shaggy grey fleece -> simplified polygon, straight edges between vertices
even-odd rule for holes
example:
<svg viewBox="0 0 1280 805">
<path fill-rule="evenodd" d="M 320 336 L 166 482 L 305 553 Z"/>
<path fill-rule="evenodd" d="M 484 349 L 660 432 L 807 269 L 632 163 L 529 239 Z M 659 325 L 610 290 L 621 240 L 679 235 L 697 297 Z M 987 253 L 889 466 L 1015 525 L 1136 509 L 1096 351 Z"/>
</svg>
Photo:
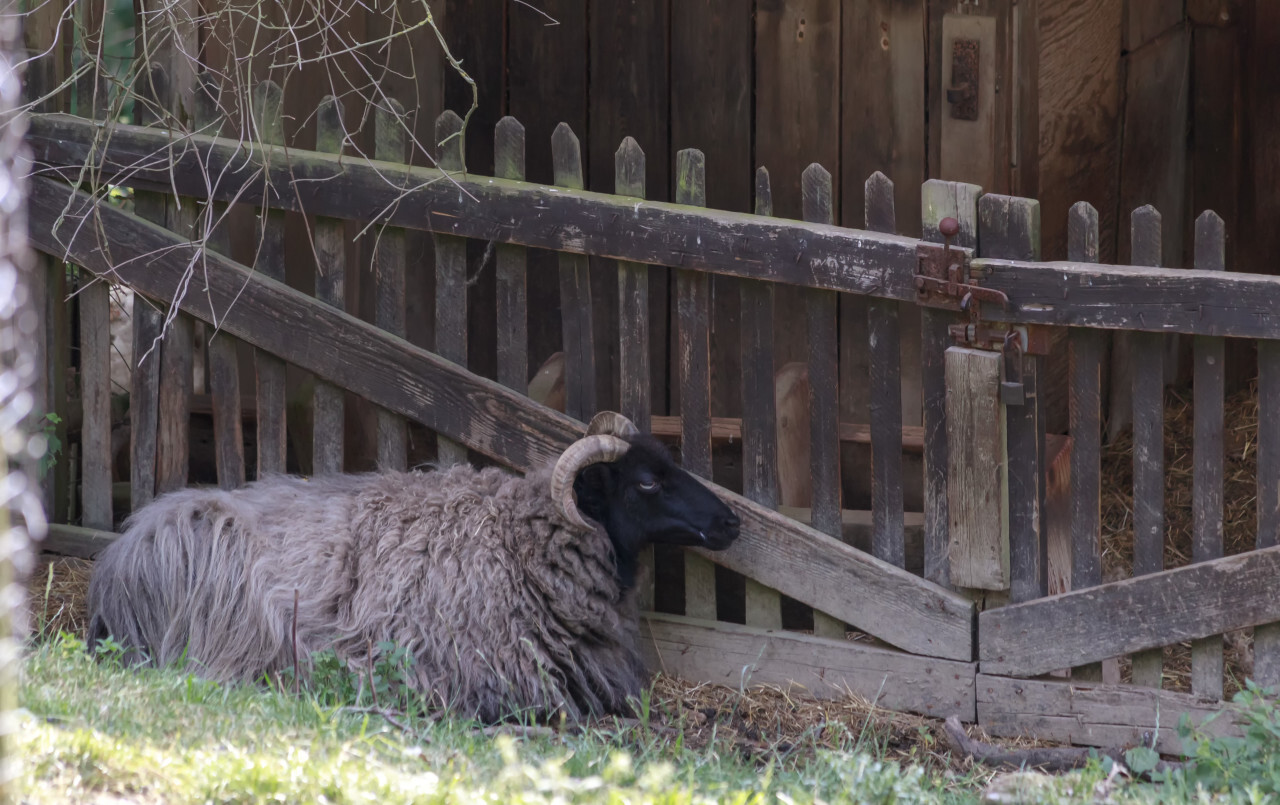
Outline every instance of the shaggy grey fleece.
<svg viewBox="0 0 1280 805">
<path fill-rule="evenodd" d="M 292 666 L 295 590 L 297 597 L 297 643 L 300 656 L 331 647 L 345 660 L 364 668 L 369 647 L 388 640 L 412 653 L 412 685 L 442 705 L 490 722 L 517 710 L 544 717 L 563 709 L 571 718 L 627 711 L 626 697 L 638 695 L 646 672 L 635 648 L 637 616 L 633 594 L 619 588 L 611 543 L 603 527 L 586 534 L 567 525 L 556 512 L 549 491 L 549 468 L 522 478 L 496 468 L 478 470 L 462 465 L 438 471 L 311 478 L 271 477 L 234 492 L 186 489 L 162 497 L 126 522 L 125 534 L 98 557 L 90 589 L 91 642 L 111 634 L 133 657 L 166 665 L 187 662 L 197 674 L 224 681 L 251 681 Z"/>
</svg>

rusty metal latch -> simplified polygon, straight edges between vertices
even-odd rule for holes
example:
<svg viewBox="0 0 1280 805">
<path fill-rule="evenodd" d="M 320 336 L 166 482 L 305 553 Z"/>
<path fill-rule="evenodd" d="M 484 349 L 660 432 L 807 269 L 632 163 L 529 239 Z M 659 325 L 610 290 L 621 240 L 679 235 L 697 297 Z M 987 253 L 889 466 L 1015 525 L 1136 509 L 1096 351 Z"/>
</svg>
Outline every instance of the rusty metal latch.
<svg viewBox="0 0 1280 805">
<path fill-rule="evenodd" d="M 976 121 L 978 116 L 979 70 L 979 40 L 973 39 L 958 38 L 953 41 L 952 50 L 952 61 L 951 86 L 946 91 L 947 102 L 951 105 L 950 114 L 953 119 Z"/>
<path fill-rule="evenodd" d="M 985 301 L 1000 305 L 1004 309 L 1008 308 L 1009 299 L 1003 292 L 977 285 L 969 278 L 968 259 L 964 252 L 954 252 L 951 248 L 951 240 L 959 233 L 959 224 L 955 218 L 947 217 L 940 222 L 939 229 L 944 238 L 944 247 L 940 250 L 935 246 L 919 246 L 918 251 L 918 272 L 914 278 L 919 302 L 927 306 L 968 312 L 972 322 L 976 324 L 980 319 L 980 304 Z"/>
</svg>

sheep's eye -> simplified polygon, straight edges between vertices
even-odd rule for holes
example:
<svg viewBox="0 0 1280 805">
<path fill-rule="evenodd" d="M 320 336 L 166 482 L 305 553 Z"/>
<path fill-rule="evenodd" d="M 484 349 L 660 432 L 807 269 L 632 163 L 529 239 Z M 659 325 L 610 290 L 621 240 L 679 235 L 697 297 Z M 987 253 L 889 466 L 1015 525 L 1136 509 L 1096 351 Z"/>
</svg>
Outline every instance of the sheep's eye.
<svg viewBox="0 0 1280 805">
<path fill-rule="evenodd" d="M 640 490 L 646 493 L 653 493 L 659 490 L 660 485 L 656 479 L 648 478 L 639 482 L 638 487 L 639 485 Z"/>
</svg>

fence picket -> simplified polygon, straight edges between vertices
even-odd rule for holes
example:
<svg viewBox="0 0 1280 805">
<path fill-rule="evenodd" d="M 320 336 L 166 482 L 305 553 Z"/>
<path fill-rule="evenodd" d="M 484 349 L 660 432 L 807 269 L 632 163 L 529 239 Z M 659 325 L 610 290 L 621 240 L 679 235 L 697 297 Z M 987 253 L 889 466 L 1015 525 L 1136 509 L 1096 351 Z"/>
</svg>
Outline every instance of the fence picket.
<svg viewBox="0 0 1280 805">
<path fill-rule="evenodd" d="M 1103 333 L 1091 328 L 1071 328 L 1068 334 L 1071 366 L 1069 412 L 1072 441 L 1071 468 L 1071 503 L 1072 589 L 1083 589 L 1101 584 L 1101 384 Z M 1070 209 L 1068 224 L 1068 259 L 1077 262 L 1097 262 L 1099 258 L 1099 218 L 1096 209 L 1086 202 L 1079 202 Z M 1102 664 L 1096 663 L 1072 669 L 1072 678 L 1084 681 L 1102 681 Z"/>
<path fill-rule="evenodd" d="M 526 248 L 509 244 L 499 244 L 496 249 L 496 324 L 497 382 L 522 393 L 526 391 L 529 379 L 528 363 L 527 290 L 527 255 Z M 507 116 L 499 120 L 495 128 L 495 173 L 499 178 L 523 180 L 525 176 L 525 128 L 513 117 Z"/>
<path fill-rule="evenodd" d="M 905 567 L 905 520 L 902 483 L 902 424 L 901 332 L 899 318 L 899 303 L 895 300 L 873 298 L 868 301 L 868 345 L 870 352 L 870 420 L 872 443 L 872 483 L 873 555 L 900 567 Z M 895 234 L 894 184 L 878 170 L 866 180 L 864 187 L 864 217 L 867 230 Z"/>
<path fill-rule="evenodd" d="M 374 259 L 375 325 L 402 338 L 406 337 L 406 255 L 405 234 L 402 229 L 388 226 L 378 231 Z M 405 112 L 397 100 L 389 99 L 388 108 L 379 107 L 374 114 L 375 136 L 374 158 L 399 164 L 406 161 Z M 407 469 L 407 425 L 404 418 L 380 407 L 377 411 L 377 463 L 380 468 L 401 471 Z"/>
<path fill-rule="evenodd" d="M 317 474 L 342 473 L 344 466 L 344 440 L 345 394 L 343 390 L 324 380 L 316 379 L 314 388 L 313 421 L 313 471 Z M 346 241 L 344 221 L 338 219 L 316 216 L 313 237 L 317 263 L 315 290 L 316 298 L 340 310 L 345 310 Z M 345 136 L 342 103 L 336 96 L 325 96 L 317 110 L 316 151 L 328 153 L 342 153 Z"/>
<path fill-rule="evenodd" d="M 1164 377 L 1163 367 L 1164 339 L 1161 333 L 1134 332 L 1129 341 L 1133 365 L 1132 382 L 1134 541 L 1133 573 L 1135 577 L 1163 570 L 1164 499 Z M 1157 266 L 1162 262 L 1161 215 L 1154 207 L 1148 205 L 1133 211 L 1131 219 L 1131 261 L 1134 265 Z M 1150 687 L 1161 687 L 1163 649 L 1153 649 L 1132 655 L 1132 684 Z"/>
<path fill-rule="evenodd" d="M 179 312 L 168 325 L 160 344 L 160 381 L 158 396 L 157 457 L 157 495 L 185 487 L 188 481 L 189 457 L 190 402 L 193 391 L 194 320 L 187 314 Z M 190 200 L 179 209 L 175 198 L 167 198 L 165 227 L 189 242 L 196 238 L 194 206 Z M 193 285 L 188 287 L 187 293 L 196 293 Z"/>
<path fill-rule="evenodd" d="M 213 412 L 216 469 L 219 487 L 231 490 L 245 483 L 245 468 L 238 354 L 238 340 L 226 333 L 208 328 L 209 383 Z M 228 208 L 227 203 L 214 201 L 207 204 L 201 214 L 205 224 L 205 241 L 208 248 L 225 256 L 231 256 L 230 230 L 225 219 Z M 196 122 L 201 129 L 220 134 L 224 118 L 218 105 L 219 85 L 216 78 L 207 74 L 201 76 L 202 89 L 197 93 Z"/>
<path fill-rule="evenodd" d="M 565 355 L 566 413 L 585 422 L 596 412 L 596 372 L 593 310 L 589 261 L 586 255 L 559 253 L 559 268 L 563 347 Z M 553 132 L 552 143 L 555 185 L 580 191 L 584 186 L 580 141 L 567 124 L 561 122 Z"/>
<path fill-rule="evenodd" d="M 948 311 L 926 308 L 921 310 L 922 345 L 921 360 L 923 401 L 924 465 L 924 577 L 942 586 L 950 586 L 949 557 L 949 521 L 947 497 L 947 474 L 948 460 L 946 414 L 945 353 L 951 342 L 948 327 L 959 319 Z M 940 244 L 944 239 L 939 230 L 940 221 L 948 217 L 956 218 L 960 228 L 952 245 L 976 250 L 978 243 L 978 205 L 983 189 L 978 185 L 929 179 L 922 187 L 922 210 L 923 240 Z"/>
<path fill-rule="evenodd" d="M 679 268 L 676 273 L 678 326 L 682 465 L 687 471 L 708 479 L 712 478 L 712 452 L 710 398 L 710 307 L 709 274 Z M 685 614 L 690 617 L 712 619 L 716 617 L 715 566 L 708 560 L 689 551 L 685 551 Z M 698 149 L 683 149 L 677 155 L 677 202 L 701 207 L 706 205 L 705 176 L 705 157 Z"/>
<path fill-rule="evenodd" d="M 774 344 L 774 289 L 772 283 L 744 279 L 739 283 L 742 404 L 741 430 L 743 457 L 743 489 L 745 496 L 766 507 L 777 509 L 779 499 Z M 744 581 L 745 625 L 771 629 L 782 629 L 781 595 L 775 591 L 748 577 Z M 765 166 L 756 171 L 754 211 L 757 215 L 772 216 L 773 210 L 770 176 Z"/>
<path fill-rule="evenodd" d="M 256 426 L 257 430 L 257 464 L 256 477 L 286 472 L 287 446 L 286 400 L 287 394 L 286 366 L 283 360 L 263 350 L 256 350 L 255 357 L 257 396 Z M 285 214 L 281 209 L 268 209 L 264 206 L 259 218 L 258 246 L 254 264 L 255 271 L 266 277 L 283 282 L 285 278 L 284 246 Z M 281 87 L 268 79 L 256 85 L 253 90 L 252 107 L 256 131 L 266 145 L 285 145 L 282 114 L 283 101 Z"/>
<path fill-rule="evenodd" d="M 1256 548 L 1261 549 L 1280 545 L 1280 417 L 1264 415 L 1258 417 L 1256 482 L 1257 496 L 1257 525 Z M 1254 679 L 1263 687 L 1280 686 L 1280 622 L 1256 626 L 1254 632 Z M 1258 411 L 1269 412 L 1280 411 L 1280 340 L 1259 340 L 1257 357 L 1258 365 Z"/>
<path fill-rule="evenodd" d="M 1023 355 L 1021 359 L 1025 400 L 1023 405 L 1005 405 L 1007 440 L 1010 560 L 1010 600 L 1015 604 L 1047 595 L 1046 550 L 1043 523 L 1044 455 L 1043 402 L 1041 394 L 1042 357 Z M 988 193 L 979 202 L 980 232 L 980 253 L 982 257 L 1007 259 L 1038 260 L 1040 245 L 1040 214 L 1038 201 Z"/>
<path fill-rule="evenodd" d="M 620 412 L 631 420 L 642 432 L 649 432 L 651 427 L 651 386 L 649 344 L 649 268 L 644 265 L 619 260 L 618 265 L 618 285 L 619 303 L 618 334 L 620 393 Z M 635 138 L 628 136 L 621 143 L 615 153 L 615 193 L 619 195 L 645 198 L 645 155 Z M 648 546 L 641 552 L 640 563 L 645 570 L 638 582 L 637 604 L 643 611 L 652 610 L 654 601 L 655 564 L 653 546 Z"/>
<path fill-rule="evenodd" d="M 466 242 L 464 238 L 436 233 L 434 238 L 436 263 L 435 326 L 435 351 L 442 357 L 465 368 L 468 358 L 467 317 L 467 291 Z M 447 110 L 438 117 L 436 125 L 436 143 L 439 148 L 438 163 L 444 171 L 459 172 L 464 170 L 461 133 L 463 120 L 452 110 Z M 465 463 L 468 459 L 467 448 L 442 435 L 437 435 L 438 461 L 443 465 Z"/>
<path fill-rule="evenodd" d="M 803 293 L 808 327 L 808 373 L 810 401 L 810 468 L 812 480 L 811 524 L 814 528 L 838 539 L 842 539 L 839 425 L 839 366 L 837 324 L 838 294 L 833 291 L 809 289 Z M 830 224 L 834 223 L 832 175 L 818 163 L 812 163 L 802 172 L 801 183 L 803 219 L 810 223 Z M 845 625 L 822 612 L 814 611 L 814 635 L 842 640 L 845 635 Z"/>
<path fill-rule="evenodd" d="M 1194 440 L 1192 563 L 1223 557 L 1224 416 L 1225 412 L 1225 339 L 1214 336 L 1195 336 L 1193 343 L 1193 414 Z M 1223 639 L 1220 634 L 1192 642 L 1191 680 L 1193 694 L 1219 699 L 1223 697 Z M 1195 269 L 1209 271 L 1225 271 L 1225 224 L 1214 211 L 1204 211 L 1195 222 Z"/>
<path fill-rule="evenodd" d="M 94 277 L 89 271 L 79 271 L 81 289 L 79 293 L 81 395 L 83 410 L 81 441 L 81 485 L 83 526 L 108 530 L 112 529 L 111 465 L 110 344 L 110 286 L 105 279 Z"/>
</svg>

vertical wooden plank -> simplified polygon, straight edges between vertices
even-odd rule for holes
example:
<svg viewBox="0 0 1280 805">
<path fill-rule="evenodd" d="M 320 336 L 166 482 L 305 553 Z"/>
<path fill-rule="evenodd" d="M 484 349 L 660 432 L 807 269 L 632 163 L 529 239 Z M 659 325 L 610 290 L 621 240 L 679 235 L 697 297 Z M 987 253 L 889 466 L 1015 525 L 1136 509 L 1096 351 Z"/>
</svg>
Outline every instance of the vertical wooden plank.
<svg viewBox="0 0 1280 805">
<path fill-rule="evenodd" d="M 1083 589 L 1101 584 L 1101 384 L 1103 332 L 1092 328 L 1072 328 L 1069 332 L 1071 371 L 1069 411 L 1072 442 L 1071 465 L 1071 521 L 1072 589 Z M 1100 251 L 1100 230 L 1098 210 L 1086 202 L 1079 202 L 1071 208 L 1067 236 L 1068 260 L 1082 262 L 1098 262 Z M 1102 665 L 1096 663 L 1072 669 L 1072 678 L 1087 681 L 1102 681 Z"/>
<path fill-rule="evenodd" d="M 650 429 L 651 404 L 649 330 L 649 270 L 647 266 L 620 261 L 618 265 L 619 321 L 620 404 L 622 413 L 627 416 L 644 432 Z M 643 199 L 646 194 L 646 156 L 636 140 L 629 136 L 623 139 L 615 154 L 615 194 Z"/>
<path fill-rule="evenodd" d="M 597 409 L 596 359 L 593 307 L 589 261 L 584 255 L 561 253 L 559 257 L 562 336 L 566 361 L 566 413 L 583 421 L 588 421 Z M 568 126 L 562 122 L 552 134 L 552 147 L 556 185 L 579 190 L 584 188 L 581 150 L 578 138 Z"/>
<path fill-rule="evenodd" d="M 1006 427 L 1000 415 L 999 387 L 1002 357 L 1000 353 L 963 347 L 948 347 L 945 356 L 947 441 L 948 445 L 948 478 L 956 482 L 948 485 L 950 581 L 958 587 L 999 591 L 1009 589 L 1010 577 L 1009 522 L 1004 515 L 1007 505 Z"/>
<path fill-rule="evenodd" d="M 83 525 L 93 528 L 112 530 L 111 462 L 110 349 L 110 287 L 105 280 L 94 277 L 88 271 L 81 271 L 81 280 L 84 284 L 79 292 L 81 393 L 83 409 L 81 440 L 81 485 Z"/>
<path fill-rule="evenodd" d="M 916 190 L 925 180 L 925 68 L 924 5 L 916 0 L 873 0 L 845 4 L 842 9 L 842 136 L 843 225 L 853 227 L 864 224 L 871 229 L 870 196 L 864 196 L 864 178 L 882 170 L 888 170 L 890 209 L 898 209 L 906 229 L 901 234 L 919 235 L 919 197 Z"/>
<path fill-rule="evenodd" d="M 160 494 L 182 488 L 187 484 L 189 465 L 189 439 L 190 401 L 193 383 L 193 321 L 188 317 L 179 313 L 167 323 L 160 345 L 160 376 L 164 380 L 159 384 L 158 405 L 156 491 Z M 166 216 L 167 227 L 186 237 L 192 237 L 179 219 L 183 218 L 170 201 Z"/>
<path fill-rule="evenodd" d="M 1134 537 L 1133 575 L 1137 576 L 1163 571 L 1164 503 L 1164 395 L 1163 337 L 1158 333 L 1133 333 L 1131 341 L 1133 364 L 1132 389 Z M 1147 205 L 1133 212 L 1131 222 L 1132 263 L 1136 265 L 1159 266 L 1162 258 L 1161 215 L 1154 207 Z M 1162 673 L 1162 649 L 1134 654 L 1132 662 L 1132 684 L 1160 688 Z"/>
<path fill-rule="evenodd" d="M 1074 203 L 1083 200 L 1092 204 L 1099 214 L 1099 260 L 1114 263 L 1119 122 L 1123 83 L 1121 37 L 1124 3 L 1120 0 L 1040 0 L 1039 140 L 1041 145 L 1039 197 L 1042 206 L 1043 252 L 1048 259 L 1059 259 L 1067 250 L 1069 210 Z M 1081 170 L 1079 154 L 1088 153 L 1090 170 Z"/>
<path fill-rule="evenodd" d="M 286 472 L 287 443 L 286 410 L 287 385 L 285 364 L 281 359 L 259 349 L 255 354 L 257 398 L 257 478 Z M 263 209 L 259 215 L 258 247 L 254 263 L 255 270 L 265 276 L 283 282 L 285 278 L 284 249 L 285 215 L 283 211 Z M 282 90 L 276 83 L 268 80 L 259 83 L 253 88 L 252 109 L 256 124 L 254 130 L 265 144 L 285 145 L 282 115 Z"/>
<path fill-rule="evenodd" d="M 131 373 L 130 402 L 130 470 L 131 510 L 136 511 L 151 501 L 156 491 L 158 404 L 160 365 L 160 341 L 163 314 L 151 301 L 140 295 L 135 295 L 133 310 L 132 354 L 134 362 Z M 139 217 L 161 226 L 165 224 L 165 202 L 163 194 L 137 191 L 134 198 L 135 212 Z M 148 125 L 156 122 L 147 109 L 147 104 L 138 102 L 138 124 Z M 151 84 L 163 83 L 158 67 L 150 70 Z"/>
<path fill-rule="evenodd" d="M 680 384 L 681 446 L 682 466 L 690 472 L 709 479 L 712 475 L 710 412 L 710 318 L 709 274 L 679 268 L 676 272 Z M 715 571 L 711 562 L 690 552 L 685 553 L 685 615 L 713 620 L 716 616 Z M 698 149 L 684 149 L 677 154 L 677 180 L 676 201 L 682 204 L 706 206 L 705 157 Z"/>
<path fill-rule="evenodd" d="M 677 79 L 670 82 L 670 136 L 673 148 L 696 147 L 707 149 L 707 179 L 708 207 L 743 212 L 752 210 L 752 159 L 753 39 L 753 5 L 735 0 L 698 0 L 694 2 L 672 2 L 670 13 L 670 75 Z M 736 278 L 718 275 L 711 277 L 712 317 L 712 413 L 733 417 L 745 415 L 740 398 L 741 346 L 741 295 Z M 656 382 L 663 376 L 655 370 Z"/>
<path fill-rule="evenodd" d="M 923 398 L 924 459 L 924 559 L 925 577 L 941 586 L 950 586 L 949 567 L 949 521 L 947 497 L 947 479 L 948 457 L 946 411 L 945 351 L 951 345 L 948 326 L 958 320 L 954 313 L 925 308 L 921 312 L 922 351 L 921 362 Z M 978 205 L 983 188 L 970 184 L 929 180 L 922 185 L 922 226 L 924 240 L 937 243 L 945 241 L 939 230 L 940 221 L 948 217 L 957 219 L 959 230 L 953 241 L 954 246 L 976 249 L 978 244 Z"/>
<path fill-rule="evenodd" d="M 509 4 L 507 39 L 508 113 L 525 125 L 527 142 L 539 144 L 527 152 L 526 173 L 528 181 L 551 184 L 554 177 L 552 154 L 546 145 L 558 123 L 566 123 L 572 131 L 588 133 L 588 71 L 587 0 L 540 0 L 536 3 Z M 551 251 L 531 250 L 528 256 L 529 352 L 530 368 L 540 366 L 554 353 L 563 349 L 557 259 Z M 546 16 L 558 23 L 550 26 Z"/>
<path fill-rule="evenodd" d="M 838 538 L 841 534 L 837 352 L 836 329 L 836 292 L 809 289 L 805 294 L 809 339 L 809 356 L 811 451 L 811 467 L 813 482 L 813 527 Z M 807 222 L 833 224 L 832 175 L 819 164 L 813 163 L 806 168 L 802 176 L 803 216 Z"/>
<path fill-rule="evenodd" d="M 898 302 L 876 298 L 868 303 L 868 322 L 870 359 L 870 417 L 872 448 L 872 476 L 873 554 L 900 567 L 905 567 L 905 542 L 901 435 L 903 422 L 902 409 L 901 334 Z M 866 181 L 864 187 L 865 226 L 869 230 L 893 234 L 895 230 L 895 204 L 894 183 L 877 170 Z"/>
<path fill-rule="evenodd" d="M 79 348 L 82 414 L 80 464 L 82 524 L 88 527 L 112 530 L 112 473 L 110 383 L 110 285 L 105 279 L 96 277 L 88 271 L 80 270 L 78 295 L 79 318 Z M 77 82 L 77 114 L 101 121 L 107 117 L 104 75 L 100 66 L 95 66 L 85 72 Z M 96 60 L 101 40 L 102 9 L 91 3 L 78 5 L 77 11 L 81 25 L 77 47 L 81 61 Z"/>
<path fill-rule="evenodd" d="M 774 179 L 772 191 L 776 216 L 796 219 L 802 212 L 801 173 L 811 161 L 840 170 L 840 69 L 841 3 L 837 0 L 802 0 L 798 2 L 771 1 L 756 3 L 755 163 L 769 166 Z M 803 330 L 790 325 L 805 315 L 805 301 L 795 289 L 784 286 L 775 289 L 776 359 L 779 365 L 808 359 Z M 833 213 L 839 214 L 839 198 L 832 198 Z M 865 321 L 865 307 L 855 314 Z"/>
<path fill-rule="evenodd" d="M 1257 469 L 1257 527 L 1256 548 L 1261 549 L 1280 545 L 1280 416 L 1260 416 L 1258 420 Z M 1258 684 L 1267 687 L 1280 686 L 1280 622 L 1254 627 L 1254 677 Z M 1260 411 L 1280 411 L 1280 340 L 1259 340 L 1258 345 L 1258 403 Z"/>
<path fill-rule="evenodd" d="M 1025 397 L 1024 405 L 1005 405 L 1008 472 L 1010 563 L 1010 601 L 1017 603 L 1047 595 L 1047 578 L 1044 567 L 1047 549 L 1042 524 L 1044 475 L 1040 357 L 1023 355 L 1021 359 Z M 1029 260 L 1039 260 L 1040 218 L 1038 201 L 988 193 L 979 202 L 980 232 L 980 252 L 983 257 Z"/>
<path fill-rule="evenodd" d="M 776 508 L 779 500 L 774 352 L 773 283 L 744 281 L 739 284 L 740 296 L 741 324 L 743 491 L 747 497 L 767 507 Z M 773 629 L 782 629 L 781 600 L 777 592 L 748 578 L 745 583 L 745 621 L 747 625 Z M 755 214 L 767 216 L 772 214 L 770 178 L 767 168 L 761 167 L 756 171 L 755 192 Z"/>
<path fill-rule="evenodd" d="M 668 58 L 670 15 L 668 0 L 655 0 L 644 3 L 618 3 L 611 0 L 589 0 L 587 13 L 589 57 L 588 110 L 589 127 L 585 132 L 587 189 L 608 193 L 614 186 L 616 147 L 626 137 L 633 137 L 645 155 L 645 184 L 650 198 L 669 199 L 670 149 Z M 614 283 L 622 277 L 604 269 L 600 258 L 592 258 L 596 385 L 599 408 L 612 408 L 617 405 L 614 378 L 620 378 L 618 290 Z"/>
<path fill-rule="evenodd" d="M 406 338 L 406 245 L 405 232 L 398 228 L 387 227 L 378 232 L 374 257 L 375 325 L 394 335 Z M 396 99 L 390 99 L 384 104 L 380 104 L 374 114 L 376 159 L 397 163 L 407 160 L 405 131 L 402 122 L 405 118 L 404 109 Z M 401 471 L 407 469 L 407 427 L 404 417 L 380 408 L 377 412 L 377 463 L 380 468 Z"/>
<path fill-rule="evenodd" d="M 344 390 L 317 378 L 314 391 L 313 471 L 316 475 L 342 473 L 344 466 Z M 345 308 L 345 279 L 346 241 L 344 225 L 341 220 L 317 216 L 314 223 L 314 247 L 317 258 L 315 289 L 317 299 L 341 310 Z M 342 153 L 346 134 L 342 118 L 343 110 L 340 100 L 332 96 L 325 96 L 317 110 L 317 152 Z"/>
<path fill-rule="evenodd" d="M 618 261 L 618 343 L 620 390 L 620 411 L 643 432 L 648 432 L 651 427 L 649 313 L 649 268 L 643 265 Z M 623 139 L 614 156 L 615 194 L 643 199 L 646 194 L 646 157 L 637 140 L 628 136 Z M 646 573 L 638 590 L 638 606 L 643 610 L 652 610 L 654 602 L 655 565 L 653 549 L 651 545 L 642 551 L 640 562 Z"/>
<path fill-rule="evenodd" d="M 1194 382 L 1193 387 L 1194 440 L 1193 445 L 1192 562 L 1201 562 L 1223 557 L 1224 420 L 1225 410 L 1225 341 L 1222 337 L 1196 336 L 1193 343 Z M 1223 698 L 1223 638 L 1219 635 L 1192 642 L 1192 690 L 1194 694 L 1219 699 Z M 1195 222 L 1195 270 L 1225 271 L 1225 227 L 1222 218 L 1212 211 L 1204 211 Z"/>
<path fill-rule="evenodd" d="M 810 398 L 810 469 L 812 481 L 812 524 L 814 528 L 838 539 L 842 537 L 840 470 L 838 345 L 837 334 L 837 293 L 829 291 L 810 289 L 804 292 L 808 330 L 808 371 Z M 801 181 L 803 217 L 808 222 L 831 224 L 834 220 L 832 175 L 816 161 L 804 170 Z M 843 640 L 845 632 L 844 624 L 820 612 L 814 611 L 814 634 Z"/>
<path fill-rule="evenodd" d="M 210 388 L 213 410 L 215 445 L 215 461 L 219 487 L 231 490 L 245 483 L 245 470 L 238 353 L 239 340 L 225 333 L 214 331 L 208 343 Z M 216 253 L 231 257 L 231 238 L 226 203 L 212 202 L 201 209 L 206 246 Z M 197 126 L 211 133 L 222 134 L 224 124 L 219 107 L 220 89 L 216 78 L 206 73 L 201 77 L 202 87 L 196 98 Z"/>
<path fill-rule="evenodd" d="M 467 268 L 465 239 L 437 233 L 434 237 L 436 266 L 436 317 L 435 350 L 440 356 L 461 366 L 467 366 Z M 462 120 L 453 110 L 447 110 L 438 117 L 436 128 L 436 142 L 439 148 L 438 163 L 445 171 L 459 171 L 463 169 L 461 140 L 457 135 L 462 129 Z M 468 457 L 466 447 L 440 434 L 438 438 L 438 460 L 441 465 L 465 463 Z"/>
<path fill-rule="evenodd" d="M 1184 26 L 1179 26 L 1125 57 L 1126 95 L 1122 132 L 1119 210 L 1132 210 L 1141 205 L 1153 205 L 1163 213 L 1162 259 L 1165 266 L 1183 266 L 1186 177 L 1189 64 L 1189 36 Z M 1108 439 L 1113 439 L 1130 425 L 1131 409 L 1136 405 L 1128 393 L 1139 361 L 1132 353 L 1132 337 L 1118 332 L 1114 338 L 1108 419 Z M 1118 243 L 1120 256 L 1134 252 L 1130 232 L 1121 222 Z"/>
<path fill-rule="evenodd" d="M 496 256 L 497 290 L 497 380 L 505 386 L 524 392 L 528 381 L 527 304 L 527 258 L 525 248 L 508 244 L 499 244 Z M 499 121 L 495 130 L 495 175 L 506 179 L 523 180 L 525 175 L 525 129 L 514 117 L 506 116 Z"/>
</svg>

